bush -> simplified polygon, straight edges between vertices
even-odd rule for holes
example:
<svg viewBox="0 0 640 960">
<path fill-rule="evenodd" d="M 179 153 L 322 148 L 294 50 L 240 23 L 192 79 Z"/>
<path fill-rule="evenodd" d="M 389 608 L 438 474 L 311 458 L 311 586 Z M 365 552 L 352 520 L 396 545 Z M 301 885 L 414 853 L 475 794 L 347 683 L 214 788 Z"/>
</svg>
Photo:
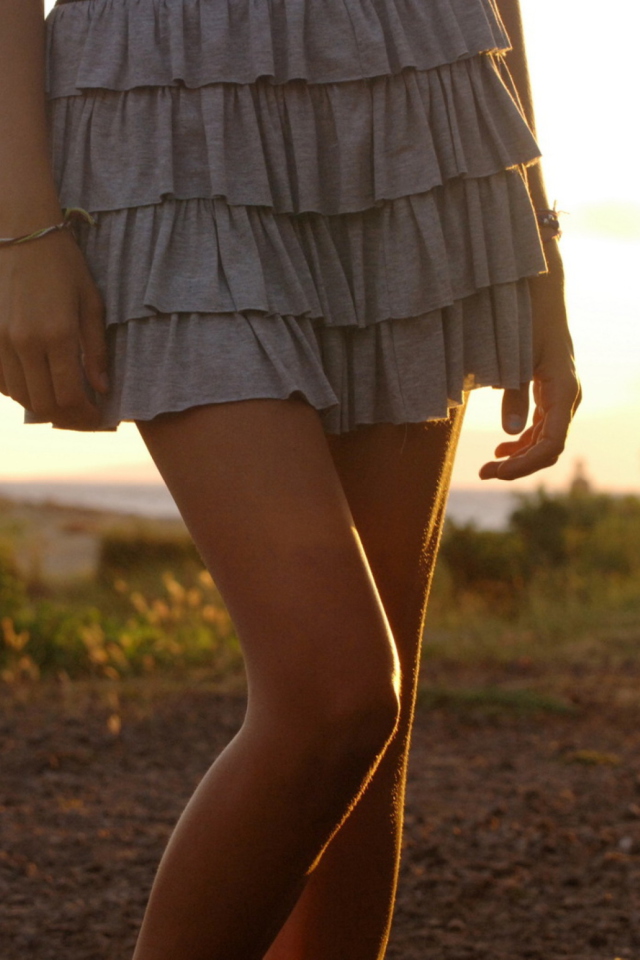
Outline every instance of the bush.
<svg viewBox="0 0 640 960">
<path fill-rule="evenodd" d="M 13 617 L 24 606 L 26 599 L 25 587 L 18 573 L 10 546 L 0 540 L 0 618 Z"/>
<path fill-rule="evenodd" d="M 192 540 L 187 536 L 170 537 L 158 535 L 148 530 L 142 529 L 138 531 L 122 530 L 113 530 L 103 535 L 100 548 L 97 576 L 98 582 L 111 584 L 117 579 L 134 577 L 140 574 L 146 581 L 150 578 L 156 579 L 164 569 L 178 569 L 192 574 L 200 572 L 203 568 L 202 561 Z"/>
<path fill-rule="evenodd" d="M 571 514 L 564 499 L 549 496 L 543 489 L 531 497 L 522 496 L 519 508 L 513 511 L 509 519 L 509 528 L 519 539 L 533 566 L 540 566 L 548 564 L 555 566 L 566 562 L 567 556 L 566 532 L 571 520 Z"/>
<path fill-rule="evenodd" d="M 522 593 L 530 577 L 531 569 L 525 548 L 521 540 L 510 531 L 478 530 L 471 522 L 461 527 L 448 522 L 443 539 L 440 556 L 447 568 L 452 599 L 458 602 L 463 593 L 476 592 L 500 607 L 504 612 L 508 612 Z"/>
<path fill-rule="evenodd" d="M 3 676 L 9 681 L 25 675 L 55 674 L 62 671 L 72 678 L 91 675 L 114 679 L 165 669 L 175 673 L 193 667 L 202 668 L 220 675 L 239 670 L 242 663 L 239 646 L 228 614 L 208 573 L 200 572 L 196 586 L 186 587 L 166 571 L 153 594 L 144 594 L 121 580 L 117 581 L 116 590 L 124 604 L 124 615 L 107 602 L 100 607 L 87 604 L 39 600 L 21 611 L 14 620 L 6 616 L 0 624 L 4 635 Z"/>
<path fill-rule="evenodd" d="M 568 494 L 549 495 L 543 489 L 534 494 L 521 496 L 519 506 L 511 513 L 506 531 L 479 530 L 472 522 L 460 527 L 449 520 L 445 528 L 441 550 L 441 559 L 448 569 L 454 594 L 471 589 L 483 590 L 487 583 L 500 582 L 516 592 L 536 578 L 554 576 L 553 571 L 570 570 L 582 577 L 607 575 L 632 576 L 640 572 L 640 498 L 632 496 L 620 497 L 602 495 Z"/>
<path fill-rule="evenodd" d="M 640 650 L 640 497 L 596 495 L 582 489 L 553 495 L 542 491 L 522 497 L 505 531 L 482 531 L 469 524 L 462 527 L 448 521 L 446 526 L 427 619 L 430 655 L 492 660 L 531 655 L 543 659 L 563 656 L 581 658 L 586 650 L 604 659 L 614 656 L 636 658 Z"/>
</svg>

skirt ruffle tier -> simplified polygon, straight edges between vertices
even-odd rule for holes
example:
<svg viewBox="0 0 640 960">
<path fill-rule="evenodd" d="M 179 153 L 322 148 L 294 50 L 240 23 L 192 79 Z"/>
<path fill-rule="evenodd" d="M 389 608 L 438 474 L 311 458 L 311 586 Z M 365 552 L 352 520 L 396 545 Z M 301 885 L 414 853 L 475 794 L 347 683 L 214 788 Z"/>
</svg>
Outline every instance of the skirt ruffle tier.
<svg viewBox="0 0 640 960">
<path fill-rule="evenodd" d="M 97 227 L 78 222 L 73 229 L 105 302 L 112 390 L 98 399 L 104 429 L 205 403 L 300 395 L 319 410 L 327 432 L 343 432 L 371 422 L 413 422 L 444 417 L 475 386 L 517 387 L 532 376 L 531 321 L 527 279 L 546 268 L 523 168 L 540 156 L 500 56 L 509 43 L 491 0 L 77 0 L 58 4 L 47 17 L 46 92 L 52 159 L 62 207 L 82 206 L 96 217 Z"/>
</svg>

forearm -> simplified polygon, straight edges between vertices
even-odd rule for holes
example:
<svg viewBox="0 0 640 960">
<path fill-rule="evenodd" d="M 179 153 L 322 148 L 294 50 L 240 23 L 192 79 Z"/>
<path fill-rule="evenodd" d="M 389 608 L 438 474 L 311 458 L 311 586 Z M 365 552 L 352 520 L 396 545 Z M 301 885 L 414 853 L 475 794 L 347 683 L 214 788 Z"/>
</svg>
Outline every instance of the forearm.
<svg viewBox="0 0 640 960">
<path fill-rule="evenodd" d="M 20 235 L 60 221 L 61 211 L 52 171 L 46 119 L 45 82 L 45 29 L 43 0 L 0 0 L 0 237 Z"/>
<path fill-rule="evenodd" d="M 529 125 L 534 133 L 536 133 L 535 114 L 526 54 L 526 48 L 519 0 L 494 0 L 511 41 L 512 49 L 506 56 L 506 61 Z M 549 207 L 542 169 L 539 163 L 527 169 L 529 187 L 533 202 L 537 209 L 544 209 Z"/>
</svg>

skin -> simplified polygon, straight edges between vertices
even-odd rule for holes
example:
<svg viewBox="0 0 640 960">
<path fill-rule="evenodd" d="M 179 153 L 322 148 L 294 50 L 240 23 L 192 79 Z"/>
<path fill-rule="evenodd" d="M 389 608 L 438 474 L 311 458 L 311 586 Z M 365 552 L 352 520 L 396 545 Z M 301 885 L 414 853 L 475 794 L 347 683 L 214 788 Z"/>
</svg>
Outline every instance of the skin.
<svg viewBox="0 0 640 960">
<path fill-rule="evenodd" d="M 548 269 L 547 273 L 529 280 L 532 301 L 534 362 L 533 397 L 535 405 L 532 424 L 525 430 L 529 412 L 529 387 L 525 383 L 519 391 L 507 390 L 503 392 L 502 425 L 506 433 L 520 435 L 517 440 L 499 443 L 495 451 L 496 460 L 483 464 L 479 474 L 482 479 L 515 480 L 555 464 L 564 449 L 571 421 L 582 399 L 582 392 L 575 366 L 573 346 L 568 324 L 564 287 L 563 264 L 557 243 L 548 231 L 543 229 Z M 527 63 L 522 19 L 519 0 L 494 0 L 511 41 L 512 49 L 506 56 L 506 62 L 514 83 L 521 106 L 532 131 L 536 132 L 535 116 Z M 527 169 L 529 190 L 535 210 L 550 209 L 541 163 Z"/>
<path fill-rule="evenodd" d="M 249 401 L 201 408 L 139 424 L 140 430 L 192 533 L 236 623 L 246 659 L 249 682 L 248 722 L 204 778 L 195 802 L 179 822 L 158 874 L 134 959 L 263 957 L 275 915 L 281 924 L 298 901 L 268 958 L 382 957 L 388 933 L 397 868 L 406 762 L 424 608 L 439 536 L 461 411 L 444 422 L 403 426 L 375 425 L 345 437 L 325 438 L 314 410 L 299 401 Z M 336 751 L 346 750 L 347 771 L 353 770 L 355 736 L 364 736 L 370 776 L 364 787 L 351 772 L 344 780 L 333 772 Z M 370 700 L 384 705 L 381 734 L 375 709 L 375 734 L 350 722 Z M 318 811 L 311 818 L 302 816 L 309 788 Z M 326 711 L 346 717 L 326 735 Z M 388 711 L 390 686 L 394 689 L 392 738 Z M 327 847 L 318 824 L 333 837 Z"/>
<path fill-rule="evenodd" d="M 406 778 L 426 604 L 434 569 L 452 468 L 464 411 L 460 408 L 448 420 L 400 427 L 381 425 L 364 428 L 354 434 L 328 438 L 330 450 L 390 622 L 401 666 L 400 725 L 363 797 L 326 852 L 284 928 L 267 955 L 267 960 L 350 958 L 361 960 L 383 957 L 390 930 L 399 868 Z"/>
<path fill-rule="evenodd" d="M 99 417 L 85 390 L 83 372 L 95 390 L 105 393 L 108 389 L 103 301 L 73 236 L 65 230 L 25 244 L 0 249 L 0 391 L 37 413 L 61 425 L 87 429 L 97 426 Z M 0 213 L 0 237 L 22 236 L 46 226 L 63 222 L 49 157 L 44 92 L 44 51 L 45 33 L 43 0 L 0 0 Z"/>
<path fill-rule="evenodd" d="M 208 771 L 178 823 L 158 871 L 133 960 L 337 960 L 382 960 L 388 935 L 397 880 L 406 771 L 424 617 L 463 410 L 453 411 L 448 420 L 420 424 L 367 426 L 341 436 L 325 436 L 317 412 L 300 400 L 257 400 L 196 408 L 137 424 L 234 618 L 246 659 L 249 686 L 248 715 L 241 731 Z M 57 425 L 92 430 L 99 416 L 85 389 L 85 379 L 98 392 L 108 391 L 103 301 L 72 234 L 64 232 L 0 252 L 0 391 Z M 0 236 L 17 236 L 62 220 L 45 141 L 43 0 L 0 0 L 0 135 Z M 499 445 L 479 476 L 510 481 L 554 464 L 559 456 L 580 397 L 566 315 L 562 264 L 556 242 L 546 244 L 549 273 L 530 281 L 534 323 L 534 415 L 528 428 L 529 387 L 503 393 L 503 428 L 515 438 Z M 525 113 L 534 122 L 517 0 L 496 0 L 515 47 L 508 60 Z M 530 190 L 535 207 L 549 208 L 540 169 L 529 168 Z"/>
</svg>

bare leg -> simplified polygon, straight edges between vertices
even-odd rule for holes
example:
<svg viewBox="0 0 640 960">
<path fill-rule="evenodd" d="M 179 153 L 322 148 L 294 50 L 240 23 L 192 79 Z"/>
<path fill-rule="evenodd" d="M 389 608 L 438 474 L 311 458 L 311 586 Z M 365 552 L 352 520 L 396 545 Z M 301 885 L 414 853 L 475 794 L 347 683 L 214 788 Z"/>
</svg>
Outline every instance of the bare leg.
<svg viewBox="0 0 640 960">
<path fill-rule="evenodd" d="M 390 929 L 399 861 L 407 764 L 425 606 L 434 567 L 453 459 L 462 420 L 462 410 L 447 421 L 401 427 L 380 424 L 330 439 L 330 445 L 397 644 L 403 680 L 400 727 L 360 801 L 326 851 L 293 912 L 267 956 L 267 960 L 378 960 L 383 957 Z"/>
<path fill-rule="evenodd" d="M 258 400 L 202 407 L 138 425 L 229 608 L 243 645 L 249 682 L 249 702 L 244 727 L 207 773 L 178 823 L 159 868 L 135 953 L 135 960 L 253 960 L 262 956 L 285 920 L 323 850 L 361 794 L 398 722 L 398 654 L 316 411 L 299 401 Z"/>
</svg>

